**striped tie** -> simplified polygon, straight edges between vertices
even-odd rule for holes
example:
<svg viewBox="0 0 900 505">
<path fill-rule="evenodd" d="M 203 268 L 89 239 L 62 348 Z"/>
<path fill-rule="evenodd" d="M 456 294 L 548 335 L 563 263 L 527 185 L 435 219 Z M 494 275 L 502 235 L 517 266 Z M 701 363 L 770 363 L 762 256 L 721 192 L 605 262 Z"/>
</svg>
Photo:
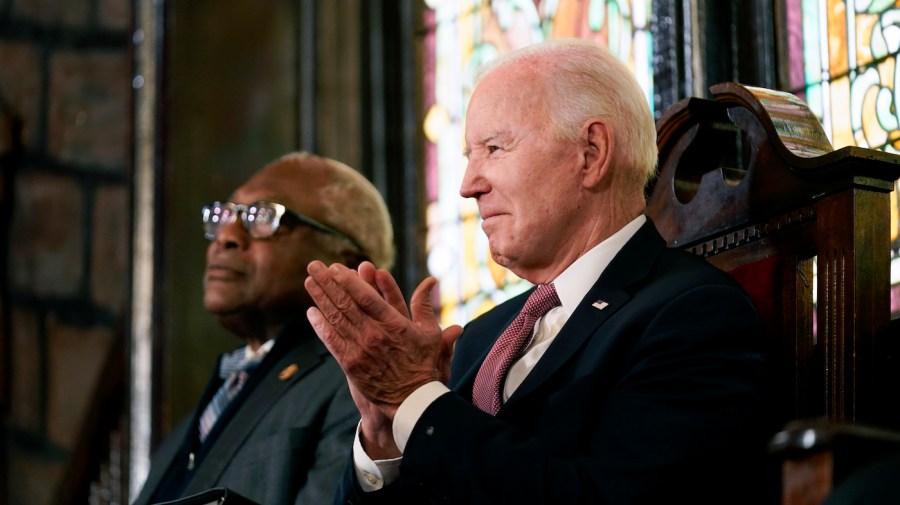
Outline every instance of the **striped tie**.
<svg viewBox="0 0 900 505">
<path fill-rule="evenodd" d="M 248 379 L 250 374 L 259 362 L 259 360 L 253 360 L 242 364 L 241 368 L 231 372 L 202 413 L 199 420 L 199 438 L 202 443 L 211 431 L 220 416 L 230 402 L 240 391 Z"/>
</svg>

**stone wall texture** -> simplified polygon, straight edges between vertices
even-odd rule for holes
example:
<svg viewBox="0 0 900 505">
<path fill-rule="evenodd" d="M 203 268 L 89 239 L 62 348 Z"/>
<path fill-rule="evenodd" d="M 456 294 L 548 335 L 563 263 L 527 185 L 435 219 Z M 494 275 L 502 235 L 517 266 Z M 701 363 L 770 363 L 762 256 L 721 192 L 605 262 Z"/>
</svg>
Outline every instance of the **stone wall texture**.
<svg viewBox="0 0 900 505">
<path fill-rule="evenodd" d="M 122 413 L 117 409 L 104 410 L 102 377 L 110 362 L 120 357 L 129 302 L 132 125 L 131 44 L 132 4 L 131 0 L 0 0 L 0 199 L 0 257 L 3 267 L 0 281 L 0 411 L 3 441 L 0 445 L 0 503 L 46 505 L 65 502 L 67 478 L 88 462 L 75 460 L 85 435 L 98 420 L 115 423 Z"/>
</svg>

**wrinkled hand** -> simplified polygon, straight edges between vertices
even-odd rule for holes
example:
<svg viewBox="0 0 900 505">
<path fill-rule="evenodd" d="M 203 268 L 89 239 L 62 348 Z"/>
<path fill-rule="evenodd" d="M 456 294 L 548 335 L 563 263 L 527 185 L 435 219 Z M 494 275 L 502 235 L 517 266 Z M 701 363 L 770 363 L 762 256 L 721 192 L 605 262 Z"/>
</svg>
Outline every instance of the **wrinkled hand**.
<svg viewBox="0 0 900 505">
<path fill-rule="evenodd" d="M 363 396 L 353 383 L 348 381 L 351 395 L 360 414 L 360 441 L 365 452 L 372 460 L 394 459 L 403 455 L 393 437 L 392 420 L 373 403 Z"/>
<path fill-rule="evenodd" d="M 386 270 L 377 270 L 368 262 L 362 264 L 357 272 L 337 263 L 327 267 L 317 260 L 308 265 L 307 289 L 317 306 L 309 309 L 307 315 L 316 333 L 339 363 L 353 388 L 392 420 L 398 407 L 416 388 L 430 381 L 447 381 L 453 344 L 462 330 L 457 324 L 442 331 L 434 317 L 430 294 L 436 282 L 432 276 L 426 279 L 414 290 L 408 310 L 394 278 Z"/>
<path fill-rule="evenodd" d="M 358 390 L 352 382 L 348 381 L 350 393 L 361 416 L 360 431 L 360 441 L 366 454 L 374 460 L 392 459 L 402 455 L 393 437 L 392 420 Z M 376 280 L 376 270 L 372 264 L 367 263 L 360 266 L 358 271 L 360 278 L 376 289 L 387 302 L 402 314 L 409 318 L 409 312 L 399 290 L 395 292 L 384 292 L 378 288 Z"/>
</svg>

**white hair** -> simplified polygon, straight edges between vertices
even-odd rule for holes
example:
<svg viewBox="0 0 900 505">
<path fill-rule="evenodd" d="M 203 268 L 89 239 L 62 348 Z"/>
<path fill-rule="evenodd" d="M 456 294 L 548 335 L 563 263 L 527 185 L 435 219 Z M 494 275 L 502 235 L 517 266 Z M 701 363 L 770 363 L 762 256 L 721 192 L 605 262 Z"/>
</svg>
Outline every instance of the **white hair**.
<svg viewBox="0 0 900 505">
<path fill-rule="evenodd" d="M 579 39 L 557 39 L 529 46 L 500 56 L 480 69 L 476 77 L 476 84 L 493 71 L 503 66 L 529 62 L 537 62 L 548 91 L 548 104 L 553 131 L 561 140 L 574 140 L 586 119 L 593 117 L 608 119 L 617 140 L 615 156 L 618 162 L 640 174 L 642 186 L 655 176 L 658 156 L 655 123 L 647 100 L 633 73 L 607 49 L 593 42 Z"/>
<path fill-rule="evenodd" d="M 305 152 L 294 152 L 283 156 L 271 164 L 285 164 L 294 165 L 304 171 L 318 171 L 328 173 L 327 181 L 316 189 L 324 214 L 329 217 L 329 225 L 357 241 L 364 248 L 361 252 L 379 268 L 390 269 L 393 265 L 395 253 L 393 242 L 393 230 L 390 215 L 381 194 L 368 179 L 351 167 L 339 161 Z"/>
</svg>

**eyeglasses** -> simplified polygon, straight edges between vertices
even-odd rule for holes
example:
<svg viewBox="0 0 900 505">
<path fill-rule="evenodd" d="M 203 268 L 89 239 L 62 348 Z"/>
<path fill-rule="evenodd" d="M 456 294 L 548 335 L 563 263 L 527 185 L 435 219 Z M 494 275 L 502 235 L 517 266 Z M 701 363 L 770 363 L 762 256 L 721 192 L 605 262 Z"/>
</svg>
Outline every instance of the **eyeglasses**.
<svg viewBox="0 0 900 505">
<path fill-rule="evenodd" d="M 363 250 L 362 246 L 356 240 L 341 232 L 309 217 L 290 210 L 283 205 L 275 202 L 259 201 L 246 205 L 237 204 L 232 202 L 221 202 L 217 201 L 202 207 L 202 218 L 204 229 L 204 235 L 207 240 L 214 240 L 222 227 L 232 223 L 240 216 L 244 228 L 254 239 L 267 239 L 272 237 L 280 227 L 282 218 L 286 215 L 321 232 L 347 240 L 357 248 Z"/>
</svg>

